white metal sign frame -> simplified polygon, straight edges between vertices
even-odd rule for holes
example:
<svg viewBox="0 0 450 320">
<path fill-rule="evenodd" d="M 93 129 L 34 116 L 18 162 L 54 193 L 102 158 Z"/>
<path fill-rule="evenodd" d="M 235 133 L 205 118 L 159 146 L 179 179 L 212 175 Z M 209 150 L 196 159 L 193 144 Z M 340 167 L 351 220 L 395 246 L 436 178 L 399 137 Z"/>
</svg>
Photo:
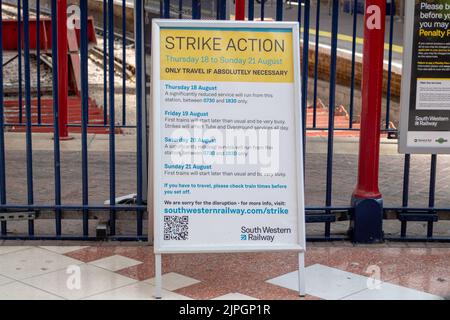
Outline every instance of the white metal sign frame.
<svg viewBox="0 0 450 320">
<path fill-rule="evenodd" d="M 149 199 L 153 199 L 149 206 L 150 221 L 149 229 L 154 228 L 155 278 L 156 291 L 154 296 L 161 299 L 162 293 L 161 254 L 190 253 L 224 253 L 247 252 L 276 251 L 295 251 L 299 253 L 299 292 L 301 296 L 305 296 L 305 265 L 304 258 L 306 247 L 304 202 L 303 151 L 302 138 L 301 103 L 300 54 L 299 27 L 297 22 L 259 22 L 237 21 L 206 21 L 154 19 L 152 25 L 152 84 L 151 88 L 152 102 L 152 108 L 149 114 L 149 122 L 152 126 L 151 131 L 151 154 L 149 164 L 149 170 L 152 178 L 149 187 Z M 294 78 L 294 104 L 292 113 L 295 118 L 295 154 L 288 154 L 296 163 L 296 171 L 295 184 L 297 188 L 297 227 L 298 240 L 296 244 L 290 245 L 249 245 L 229 246 L 209 245 L 189 247 L 172 247 L 168 248 L 161 245 L 161 221 L 162 217 L 161 210 L 162 189 L 161 185 L 162 177 L 162 149 L 160 111 L 161 113 L 160 60 L 160 29 L 165 27 L 190 28 L 225 28 L 278 29 L 292 29 L 292 34 Z"/>
</svg>

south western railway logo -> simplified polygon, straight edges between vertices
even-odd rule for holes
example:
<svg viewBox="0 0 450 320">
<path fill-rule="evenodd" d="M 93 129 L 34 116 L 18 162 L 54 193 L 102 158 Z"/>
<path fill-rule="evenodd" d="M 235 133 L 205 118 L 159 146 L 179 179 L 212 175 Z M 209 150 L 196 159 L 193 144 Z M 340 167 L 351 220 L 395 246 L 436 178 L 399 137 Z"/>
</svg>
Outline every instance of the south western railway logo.
<svg viewBox="0 0 450 320">
<path fill-rule="evenodd" d="M 240 241 L 257 241 L 274 242 L 276 235 L 285 234 L 292 234 L 292 228 L 284 228 L 264 226 L 251 227 L 241 226 L 241 232 Z"/>
</svg>

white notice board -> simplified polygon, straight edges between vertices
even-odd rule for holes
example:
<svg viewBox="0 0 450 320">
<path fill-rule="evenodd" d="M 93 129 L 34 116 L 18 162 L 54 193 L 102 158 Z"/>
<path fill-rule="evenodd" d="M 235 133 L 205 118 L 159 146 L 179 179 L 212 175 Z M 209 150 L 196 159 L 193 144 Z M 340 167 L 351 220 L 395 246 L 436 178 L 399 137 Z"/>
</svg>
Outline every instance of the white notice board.
<svg viewBox="0 0 450 320">
<path fill-rule="evenodd" d="M 161 295 L 161 253 L 241 252 L 294 250 L 299 252 L 299 272 L 304 272 L 305 231 L 303 162 L 300 85 L 299 26 L 294 22 L 245 22 L 221 21 L 153 20 L 152 41 L 152 109 L 150 114 L 152 155 L 150 169 L 153 180 L 149 188 L 153 200 L 148 212 L 153 212 L 154 247 L 156 258 L 157 297 Z M 304 276 L 300 275 L 300 292 L 304 291 Z"/>
<path fill-rule="evenodd" d="M 403 66 L 402 73 L 401 104 L 400 127 L 399 152 L 407 154 L 450 154 L 450 33 L 448 17 L 450 13 L 450 0 L 435 1 L 423 0 L 408 0 L 405 9 Z"/>
</svg>

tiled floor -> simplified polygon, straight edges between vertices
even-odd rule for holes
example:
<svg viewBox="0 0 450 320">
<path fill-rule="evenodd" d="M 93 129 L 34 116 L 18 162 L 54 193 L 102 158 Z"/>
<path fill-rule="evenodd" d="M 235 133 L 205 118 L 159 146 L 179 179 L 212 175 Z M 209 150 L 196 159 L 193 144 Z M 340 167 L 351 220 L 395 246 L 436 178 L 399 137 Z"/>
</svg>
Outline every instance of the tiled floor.
<svg viewBox="0 0 450 320">
<path fill-rule="evenodd" d="M 183 287 L 187 287 L 200 282 L 198 280 L 188 277 L 172 272 L 163 275 L 162 278 L 163 289 L 169 290 L 170 291 L 174 291 L 183 288 Z M 152 285 L 155 283 L 154 278 L 145 281 Z"/>
<path fill-rule="evenodd" d="M 81 264 L 81 261 L 73 259 L 64 255 L 59 254 L 40 248 L 28 248 L 28 249 L 10 252 L 0 255 L 0 275 L 17 280 L 22 280 L 64 269 L 65 270 L 68 266 Z"/>
<path fill-rule="evenodd" d="M 142 262 L 119 255 L 115 255 L 113 256 L 112 256 L 101 259 L 91 262 L 89 263 L 91 264 L 101 268 L 103 268 L 114 272 L 122 269 L 141 264 Z"/>
<path fill-rule="evenodd" d="M 341 299 L 350 300 L 381 300 L 385 299 L 392 300 L 439 300 L 441 297 L 409 288 L 399 286 L 381 281 L 371 277 L 366 277 L 337 269 L 316 264 L 306 268 L 307 279 L 312 279 L 306 282 L 306 289 L 308 294 L 329 300 L 337 300 Z M 298 272 L 293 272 L 268 281 L 268 282 L 277 285 L 293 290 L 298 290 Z"/>
<path fill-rule="evenodd" d="M 439 299 L 450 297 L 450 248 L 411 248 L 341 247 L 332 246 L 328 247 L 311 247 L 306 254 L 307 296 L 303 298 L 298 297 L 297 255 L 293 253 L 198 254 L 163 255 L 163 299 L 215 299 L 224 300 L 280 299 Z M 0 246 L 0 299 L 90 299 L 94 300 L 139 299 L 154 299 L 154 263 L 153 248 L 143 246 L 121 247 L 4 247 Z"/>
</svg>

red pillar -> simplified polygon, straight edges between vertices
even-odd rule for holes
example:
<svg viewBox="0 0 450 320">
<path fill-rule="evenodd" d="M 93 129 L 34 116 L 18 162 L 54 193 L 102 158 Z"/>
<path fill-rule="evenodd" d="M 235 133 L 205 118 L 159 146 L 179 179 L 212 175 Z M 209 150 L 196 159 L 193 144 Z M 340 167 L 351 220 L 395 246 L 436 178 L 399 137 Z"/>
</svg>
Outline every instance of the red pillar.
<svg viewBox="0 0 450 320">
<path fill-rule="evenodd" d="M 58 91 L 59 121 L 59 126 L 60 140 L 69 139 L 68 128 L 67 123 L 68 125 L 68 52 L 67 29 L 67 0 L 57 0 L 57 14 L 58 18 L 57 22 L 58 54 L 57 60 L 58 64 Z"/>
<path fill-rule="evenodd" d="M 245 20 L 245 0 L 236 0 L 235 3 L 235 20 Z"/>
<path fill-rule="evenodd" d="M 357 199 L 381 199 L 382 197 L 378 187 L 379 171 L 380 129 L 382 98 L 383 72 L 385 24 L 386 0 L 366 0 L 363 58 L 362 93 L 361 128 L 360 135 L 359 160 L 357 186 L 354 192 L 353 197 Z"/>
</svg>

